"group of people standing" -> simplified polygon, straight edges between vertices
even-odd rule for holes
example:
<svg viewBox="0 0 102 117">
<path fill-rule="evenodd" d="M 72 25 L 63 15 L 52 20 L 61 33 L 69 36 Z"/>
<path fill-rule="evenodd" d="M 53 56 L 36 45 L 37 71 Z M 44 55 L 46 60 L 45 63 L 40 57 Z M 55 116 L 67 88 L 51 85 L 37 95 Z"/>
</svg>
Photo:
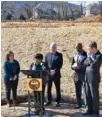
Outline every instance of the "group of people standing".
<svg viewBox="0 0 102 117">
<path fill-rule="evenodd" d="M 60 105 L 61 97 L 60 84 L 60 80 L 61 76 L 60 69 L 62 68 L 63 62 L 63 57 L 61 53 L 57 51 L 57 46 L 55 42 L 53 42 L 52 44 L 51 42 L 49 49 L 50 47 L 50 52 L 47 53 L 45 57 L 45 61 L 43 63 L 43 55 L 41 53 L 37 53 L 34 57 L 34 62 L 32 63 L 31 64 L 29 68 L 31 70 L 47 70 L 49 74 L 49 76 L 45 78 L 44 77 L 43 88 L 42 98 L 43 96 L 44 97 L 44 93 L 46 85 L 47 83 L 47 92 L 48 100 L 46 104 L 44 105 L 46 106 L 50 105 L 52 102 L 52 83 L 54 82 L 56 89 L 57 95 L 56 102 L 56 107 L 59 107 Z M 6 56 L 6 61 L 4 63 L 4 81 L 6 89 L 6 93 L 7 103 L 9 107 L 17 105 L 17 88 L 19 77 L 20 70 L 20 66 L 18 61 L 14 59 L 14 54 L 11 50 Z M 39 107 L 38 103 L 40 103 L 40 98 L 37 102 L 37 94 L 39 99 L 40 97 L 41 99 L 39 92 L 38 93 L 34 92 L 35 104 L 35 113 L 38 114 L 42 111 L 41 110 Z M 13 104 L 10 97 L 11 91 L 12 89 L 13 95 Z M 45 109 L 43 104 L 43 113 Z M 35 76 L 31 76 L 32 78 Z M 44 98 L 43 98 L 43 102 L 44 102 Z"/>
<path fill-rule="evenodd" d="M 97 48 L 97 43 L 95 42 L 91 42 L 89 45 L 89 52 L 87 53 L 83 50 L 82 43 L 78 43 L 76 47 L 77 51 L 73 57 L 72 65 L 71 67 L 75 72 L 74 80 L 76 93 L 77 103 L 78 105 L 74 108 L 78 109 L 82 107 L 82 103 L 81 98 L 82 88 L 84 91 L 84 99 L 87 110 L 87 112 L 83 114 L 86 115 L 90 115 L 94 114 L 99 115 L 99 93 L 100 73 L 100 68 L 102 61 L 102 55 L 98 49 Z M 44 77 L 43 88 L 43 94 L 42 92 L 43 101 L 44 103 L 44 93 L 46 85 L 47 85 L 47 94 L 48 100 L 45 106 L 51 105 L 52 103 L 52 83 L 56 84 L 55 85 L 56 91 L 56 107 L 58 107 L 60 106 L 61 98 L 61 90 L 60 86 L 61 82 L 61 73 L 60 71 L 62 67 L 63 63 L 63 57 L 62 53 L 58 52 L 57 49 L 57 44 L 54 42 L 50 44 L 50 52 L 48 52 L 45 56 L 45 60 L 43 63 L 43 56 L 41 53 L 37 53 L 34 57 L 34 62 L 31 64 L 29 69 L 32 70 L 46 70 L 49 72 L 49 76 L 45 78 Z M 14 59 L 14 53 L 10 51 L 7 55 L 6 57 L 6 61 L 4 63 L 4 80 L 6 91 L 6 96 L 9 107 L 11 107 L 12 105 L 17 105 L 17 88 L 19 77 L 20 70 L 20 66 L 18 61 Z M 37 93 L 34 93 L 35 99 L 35 113 L 38 114 L 42 111 L 38 108 L 38 104 L 36 100 L 36 97 Z M 12 89 L 13 97 L 13 103 L 11 101 L 10 94 Z M 45 111 L 44 106 L 43 104 L 43 112 Z M 38 95 L 40 99 L 40 95 L 38 93 Z"/>
<path fill-rule="evenodd" d="M 82 43 L 78 43 L 76 47 L 77 51 L 74 56 L 73 58 L 72 67 L 72 68 L 75 72 L 74 78 L 76 93 L 77 102 L 77 106 L 74 108 L 78 109 L 82 107 L 82 101 L 81 97 L 82 91 L 83 88 L 84 100 L 87 111 L 84 113 L 83 114 L 84 116 L 93 115 L 93 114 L 97 116 L 99 116 L 99 92 L 100 76 L 100 69 L 102 61 L 102 55 L 98 49 L 97 48 L 97 43 L 93 41 L 92 43 L 91 41 L 88 47 L 88 52 L 86 53 L 84 49 L 83 51 Z"/>
</svg>

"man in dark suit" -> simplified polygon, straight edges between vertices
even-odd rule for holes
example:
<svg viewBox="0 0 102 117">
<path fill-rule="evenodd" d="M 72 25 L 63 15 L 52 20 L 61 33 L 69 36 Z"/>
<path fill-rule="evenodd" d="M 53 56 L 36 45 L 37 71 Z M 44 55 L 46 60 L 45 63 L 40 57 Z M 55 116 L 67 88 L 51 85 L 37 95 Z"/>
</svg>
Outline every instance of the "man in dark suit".
<svg viewBox="0 0 102 117">
<path fill-rule="evenodd" d="M 51 90 L 52 88 L 52 83 L 54 82 L 56 89 L 57 95 L 56 102 L 57 102 L 56 106 L 60 106 L 61 97 L 60 82 L 61 75 L 60 70 L 62 68 L 63 62 L 63 58 L 62 54 L 57 51 L 57 47 L 56 42 L 55 44 L 54 42 L 50 44 L 50 51 L 52 52 L 47 53 L 45 57 L 45 63 L 50 73 L 50 74 L 48 82 L 48 92 L 47 90 L 48 96 L 48 103 L 47 101 L 46 106 L 50 105 L 52 100 Z"/>
<path fill-rule="evenodd" d="M 97 43 L 93 41 L 93 43 L 92 41 L 89 45 L 89 49 L 88 56 L 84 64 L 85 64 L 86 68 L 86 78 L 87 86 L 86 84 L 87 94 L 87 101 L 88 107 L 86 113 L 82 114 L 85 116 L 90 115 L 94 115 L 92 114 L 99 116 L 99 91 L 100 75 L 100 68 L 102 61 L 102 55 L 98 49 L 97 48 Z"/>
<path fill-rule="evenodd" d="M 76 47 L 77 52 L 75 53 L 73 59 L 72 64 L 72 68 L 75 72 L 74 73 L 74 77 L 75 89 L 76 93 L 77 105 L 75 108 L 76 109 L 78 109 L 82 107 L 82 101 L 81 97 L 82 91 L 82 86 L 84 89 L 83 84 L 85 80 L 85 70 L 84 61 L 85 61 L 87 57 L 87 53 L 83 50 L 82 43 L 78 43 Z M 85 96 L 84 98 L 86 98 L 86 94 Z M 87 94 L 85 92 L 83 93 Z"/>
</svg>

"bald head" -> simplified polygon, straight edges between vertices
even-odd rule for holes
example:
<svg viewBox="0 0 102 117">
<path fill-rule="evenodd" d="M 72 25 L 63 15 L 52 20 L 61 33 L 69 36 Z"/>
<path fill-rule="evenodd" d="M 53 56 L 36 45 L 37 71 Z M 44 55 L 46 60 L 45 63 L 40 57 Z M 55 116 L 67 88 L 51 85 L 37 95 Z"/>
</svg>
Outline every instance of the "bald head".
<svg viewBox="0 0 102 117">
<path fill-rule="evenodd" d="M 84 49 L 83 48 L 82 43 L 78 43 L 76 46 L 77 51 L 80 52 Z"/>
<path fill-rule="evenodd" d="M 53 42 L 50 44 L 50 48 L 51 52 L 56 52 L 57 50 L 57 44 L 54 42 Z"/>
</svg>

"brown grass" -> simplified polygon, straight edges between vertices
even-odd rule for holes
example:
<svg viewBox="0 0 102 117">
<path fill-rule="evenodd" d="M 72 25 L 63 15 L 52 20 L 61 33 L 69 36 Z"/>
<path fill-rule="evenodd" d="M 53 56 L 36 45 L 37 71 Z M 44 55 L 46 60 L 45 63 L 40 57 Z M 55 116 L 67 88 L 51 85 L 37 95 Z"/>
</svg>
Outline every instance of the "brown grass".
<svg viewBox="0 0 102 117">
<path fill-rule="evenodd" d="M 1 33 L 2 45 L 2 66 L 5 59 L 5 54 L 10 50 L 14 51 L 16 60 L 19 60 L 21 67 L 21 69 L 28 69 L 30 64 L 31 64 L 33 57 L 33 56 L 36 52 L 40 52 L 45 54 L 48 50 L 48 46 L 51 42 L 55 41 L 58 45 L 58 50 L 63 53 L 64 60 L 64 64 L 62 70 L 61 89 L 62 93 L 65 95 L 70 95 L 75 96 L 74 86 L 73 79 L 73 72 L 71 69 L 71 60 L 73 55 L 75 51 L 75 46 L 77 42 L 82 42 L 84 46 L 84 49 L 88 50 L 87 49 L 87 45 L 89 42 L 89 41 L 93 40 L 97 41 L 99 49 L 100 49 L 102 53 L 102 24 L 100 23 L 69 23 L 69 24 L 64 22 L 52 23 L 45 23 L 41 22 L 37 24 L 35 23 L 37 22 L 4 22 L 0 25 L 2 25 Z M 22 92 L 23 86 L 22 80 L 26 77 L 24 75 L 20 74 L 19 89 L 18 87 L 19 92 L 18 93 L 19 95 L 26 92 Z M 4 85 L 2 85 L 2 97 L 4 97 Z M 101 82 L 100 90 L 100 94 L 102 94 L 102 84 Z M 102 75 L 102 71 L 101 69 L 101 73 Z M 55 91 L 54 87 L 53 90 L 54 91 Z M 37 26 L 34 25 L 36 24 Z M 3 70 L 2 73 L 3 75 Z M 3 78 L 2 81 L 3 83 Z"/>
</svg>

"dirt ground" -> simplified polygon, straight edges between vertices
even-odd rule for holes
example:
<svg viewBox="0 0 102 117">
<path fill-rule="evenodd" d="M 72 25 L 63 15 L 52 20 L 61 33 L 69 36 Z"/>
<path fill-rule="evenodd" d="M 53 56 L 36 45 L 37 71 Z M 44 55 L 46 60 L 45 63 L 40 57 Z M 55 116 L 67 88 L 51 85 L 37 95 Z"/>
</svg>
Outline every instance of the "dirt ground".
<svg viewBox="0 0 102 117">
<path fill-rule="evenodd" d="M 72 105 L 67 103 L 63 103 L 62 102 L 61 107 L 55 107 L 55 104 L 52 105 L 48 107 L 46 107 L 46 112 L 50 113 L 53 117 L 85 117 L 81 114 L 85 112 L 85 108 L 79 109 L 80 110 L 75 110 L 74 107 L 76 105 Z M 10 107 L 10 108 L 5 105 L 6 106 L 2 106 L 1 111 L 2 113 L 2 117 L 22 117 L 26 114 L 28 110 L 27 111 L 28 107 L 27 109 L 27 103 L 22 103 L 17 107 Z M 100 117 L 102 117 L 102 107 L 100 107 Z M 89 117 L 96 117 L 93 115 L 91 116 L 86 116 Z"/>
</svg>

